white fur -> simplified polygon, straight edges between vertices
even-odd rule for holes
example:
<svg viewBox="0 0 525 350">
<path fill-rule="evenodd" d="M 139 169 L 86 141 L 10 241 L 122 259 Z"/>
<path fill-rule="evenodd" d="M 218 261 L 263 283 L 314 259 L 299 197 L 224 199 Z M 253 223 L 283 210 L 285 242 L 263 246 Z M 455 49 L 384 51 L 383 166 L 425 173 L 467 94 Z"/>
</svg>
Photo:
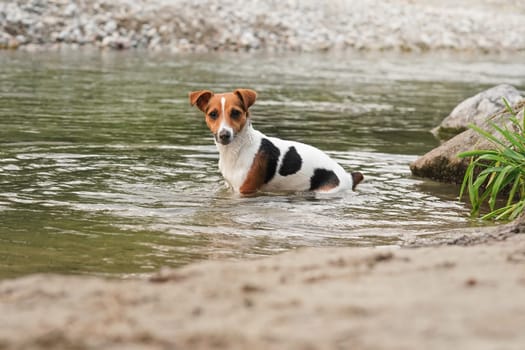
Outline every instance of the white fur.
<svg viewBox="0 0 525 350">
<path fill-rule="evenodd" d="M 222 119 L 221 124 L 220 122 L 219 128 L 216 135 L 220 135 L 221 131 L 225 130 L 229 132 L 230 138 L 230 140 L 235 137 L 233 128 L 229 125 L 226 123 L 225 112 L 225 101 L 226 101 L 225 97 L 221 97 Z"/>
<path fill-rule="evenodd" d="M 273 144 L 278 147 L 280 151 L 280 155 L 276 173 L 273 179 L 263 187 L 263 190 L 270 191 L 288 190 L 303 191 L 307 191 L 311 185 L 310 181 L 315 169 L 321 168 L 334 171 L 340 182 L 338 186 L 328 192 L 334 192 L 348 188 L 352 188 L 352 178 L 341 166 L 322 151 L 312 146 L 303 143 L 279 139 L 280 138 L 267 137 Z M 279 171 L 285 154 L 292 145 L 293 145 L 302 159 L 302 164 L 301 168 L 297 173 L 285 176 L 280 176 Z"/>
<path fill-rule="evenodd" d="M 353 181 L 351 176 L 336 162 L 325 153 L 314 147 L 298 142 L 284 140 L 266 136 L 252 127 L 249 120 L 243 129 L 236 135 L 231 143 L 227 145 L 223 145 L 215 141 L 219 151 L 219 169 L 227 182 L 237 193 L 243 184 L 250 169 L 255 156 L 259 149 L 262 139 L 266 138 L 270 141 L 280 150 L 280 154 L 276 172 L 272 180 L 260 189 L 264 191 L 308 191 L 310 187 L 310 181 L 315 169 L 321 168 L 334 171 L 340 182 L 338 186 L 327 192 L 335 192 L 344 189 L 352 188 Z M 302 160 L 302 167 L 297 173 L 282 177 L 279 172 L 284 156 L 291 146 L 295 147 Z"/>
<path fill-rule="evenodd" d="M 253 129 L 248 120 L 245 126 L 235 137 L 232 142 L 227 145 L 223 145 L 216 141 L 216 144 L 219 151 L 219 169 L 228 184 L 237 192 L 244 182 L 260 144 L 261 140 L 264 136 L 259 132 Z"/>
</svg>

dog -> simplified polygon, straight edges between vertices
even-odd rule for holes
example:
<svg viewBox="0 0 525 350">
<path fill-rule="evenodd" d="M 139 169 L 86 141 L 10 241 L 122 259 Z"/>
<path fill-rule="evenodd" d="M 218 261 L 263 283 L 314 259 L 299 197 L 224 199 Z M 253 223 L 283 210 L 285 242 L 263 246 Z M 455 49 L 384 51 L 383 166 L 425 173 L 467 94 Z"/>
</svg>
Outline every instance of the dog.
<svg viewBox="0 0 525 350">
<path fill-rule="evenodd" d="M 312 146 L 302 143 L 266 136 L 252 127 L 249 108 L 255 103 L 257 96 L 255 91 L 248 89 L 237 89 L 233 92 L 216 94 L 208 90 L 189 92 L 190 105 L 195 106 L 205 114 L 206 124 L 213 134 L 219 153 L 219 169 L 227 183 L 234 191 L 243 195 L 249 195 L 258 191 L 271 192 L 305 192 L 309 191 L 331 193 L 346 189 L 354 189 L 365 177 L 359 172 L 347 173 L 341 166 L 322 151 Z"/>
</svg>

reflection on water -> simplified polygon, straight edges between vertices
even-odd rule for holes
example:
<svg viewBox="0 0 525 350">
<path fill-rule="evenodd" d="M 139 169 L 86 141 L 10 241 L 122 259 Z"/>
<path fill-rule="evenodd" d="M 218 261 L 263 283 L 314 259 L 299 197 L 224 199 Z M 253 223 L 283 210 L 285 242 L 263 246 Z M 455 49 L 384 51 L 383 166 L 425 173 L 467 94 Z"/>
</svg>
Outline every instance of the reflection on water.
<svg viewBox="0 0 525 350">
<path fill-rule="evenodd" d="M 269 254 L 304 246 L 396 245 L 405 237 L 474 225 L 467 217 L 468 209 L 456 199 L 458 189 L 410 177 L 408 163 L 438 144 L 428 132 L 460 100 L 492 84 L 504 81 L 523 87 L 525 64 L 498 60 L 491 62 L 407 57 L 325 56 L 321 55 L 272 57 L 256 56 L 185 57 L 144 54 L 95 52 L 30 54 L 2 53 L 0 62 L 0 278 L 36 272 L 92 273 L 122 275 L 150 272 L 163 265 L 178 266 L 198 259 L 247 257 Z M 334 195 L 278 194 L 241 198 L 225 190 L 217 166 L 217 153 L 200 114 L 188 106 L 187 91 L 203 88 L 226 90 L 246 86 L 260 92 L 253 110 L 255 127 L 268 134 L 313 144 L 327 151 L 347 169 L 363 171 L 367 179 L 356 191 Z"/>
</svg>

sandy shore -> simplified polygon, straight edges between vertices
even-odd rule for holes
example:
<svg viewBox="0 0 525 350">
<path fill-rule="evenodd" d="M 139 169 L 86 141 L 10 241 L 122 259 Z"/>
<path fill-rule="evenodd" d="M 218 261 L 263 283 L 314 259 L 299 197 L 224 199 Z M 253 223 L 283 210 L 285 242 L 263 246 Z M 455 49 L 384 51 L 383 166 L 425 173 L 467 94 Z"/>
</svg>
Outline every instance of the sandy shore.
<svg viewBox="0 0 525 350">
<path fill-rule="evenodd" d="M 96 277 L 37 275 L 0 282 L 0 349 L 301 349 L 523 349 L 525 341 L 525 236 L 497 228 L 469 240 L 470 235 L 449 235 L 444 246 L 394 249 L 362 248 L 304 249 L 262 259 L 238 262 L 202 262 L 176 270 L 166 270 L 148 280 L 112 280 Z M 464 247 L 450 244 L 485 242 Z"/>
</svg>

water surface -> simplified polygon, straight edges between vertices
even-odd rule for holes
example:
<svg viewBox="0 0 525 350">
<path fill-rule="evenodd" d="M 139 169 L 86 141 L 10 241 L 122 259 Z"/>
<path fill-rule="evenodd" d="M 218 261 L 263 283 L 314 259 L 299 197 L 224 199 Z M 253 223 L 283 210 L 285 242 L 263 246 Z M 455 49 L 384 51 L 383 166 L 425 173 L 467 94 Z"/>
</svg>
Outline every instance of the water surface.
<svg viewBox="0 0 525 350">
<path fill-rule="evenodd" d="M 239 55 L 180 56 L 131 52 L 74 51 L 57 53 L 0 52 L 0 278 L 39 272 L 104 274 L 123 276 L 151 272 L 162 266 L 179 266 L 199 259 L 242 258 L 271 254 L 303 246 L 371 246 L 400 244 L 404 239 L 480 224 L 468 218 L 468 208 L 456 199 L 458 188 L 411 177 L 407 164 L 438 144 L 429 132 L 460 100 L 503 81 L 524 88 L 525 60 L 501 58 L 387 56 L 347 54 L 265 56 Z M 332 196 L 314 196 L 310 194 L 262 195 L 243 199 L 226 190 L 217 168 L 218 155 L 201 113 L 188 105 L 187 92 L 203 88 L 226 92 L 239 86 L 258 90 L 259 98 L 252 110 L 254 126 L 267 134 L 312 144 L 325 150 L 348 170 L 364 172 L 366 180 L 356 191 Z"/>
</svg>

